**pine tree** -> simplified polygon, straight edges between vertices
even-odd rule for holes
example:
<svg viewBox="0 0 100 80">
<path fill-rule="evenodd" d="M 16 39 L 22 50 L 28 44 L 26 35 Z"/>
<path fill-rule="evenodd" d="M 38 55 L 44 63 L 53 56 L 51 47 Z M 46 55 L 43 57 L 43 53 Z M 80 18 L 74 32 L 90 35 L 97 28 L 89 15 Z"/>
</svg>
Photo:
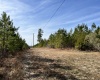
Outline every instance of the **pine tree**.
<svg viewBox="0 0 100 80">
<path fill-rule="evenodd" d="M 0 20 L 0 50 L 2 51 L 3 55 L 7 55 L 7 53 L 12 53 L 13 51 L 13 53 L 17 51 L 22 50 L 24 45 L 28 48 L 28 46 L 25 41 L 25 40 L 22 39 L 18 33 L 18 27 L 17 29 L 14 25 L 13 27 L 13 23 L 10 19 L 10 16 L 6 16 L 8 15 L 4 12 L 3 13 Z"/>
<path fill-rule="evenodd" d="M 38 37 L 37 35 L 38 39 L 38 40 L 36 41 L 41 42 L 42 40 L 43 31 L 44 30 L 40 29 L 38 31 Z"/>
</svg>

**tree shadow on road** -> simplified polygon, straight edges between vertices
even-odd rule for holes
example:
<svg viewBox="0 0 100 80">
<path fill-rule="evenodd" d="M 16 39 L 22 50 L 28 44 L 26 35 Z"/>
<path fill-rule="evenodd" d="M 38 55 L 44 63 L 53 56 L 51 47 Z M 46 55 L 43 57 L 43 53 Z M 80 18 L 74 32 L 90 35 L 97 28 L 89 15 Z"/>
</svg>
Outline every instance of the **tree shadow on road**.
<svg viewBox="0 0 100 80">
<path fill-rule="evenodd" d="M 61 61 L 50 59 L 41 57 L 41 56 L 32 55 L 28 57 L 27 56 L 23 56 L 22 59 L 23 64 L 28 65 L 27 69 L 25 70 L 29 72 L 29 75 L 27 77 L 28 79 L 39 78 L 42 76 L 42 78 L 46 78 L 42 80 L 46 80 L 45 79 L 47 80 L 49 77 L 49 79 L 52 78 L 56 78 L 58 80 L 70 80 L 68 79 L 73 80 L 79 80 L 72 75 L 73 74 L 65 73 L 66 71 L 74 69 L 73 68 L 73 67 L 68 65 L 68 66 L 63 65 L 62 66 Z"/>
</svg>

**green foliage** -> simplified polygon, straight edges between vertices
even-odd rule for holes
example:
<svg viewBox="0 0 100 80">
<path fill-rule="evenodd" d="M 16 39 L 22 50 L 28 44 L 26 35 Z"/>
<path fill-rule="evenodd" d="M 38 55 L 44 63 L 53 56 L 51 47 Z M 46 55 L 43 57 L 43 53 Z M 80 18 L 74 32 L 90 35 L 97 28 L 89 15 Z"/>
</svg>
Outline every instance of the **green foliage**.
<svg viewBox="0 0 100 80">
<path fill-rule="evenodd" d="M 41 47 L 46 47 L 48 43 L 49 42 L 45 39 L 42 39 L 39 45 Z"/>
<path fill-rule="evenodd" d="M 66 46 L 65 42 L 66 44 L 67 33 L 65 29 L 59 29 L 55 34 L 51 34 L 49 38 L 49 46 L 55 48 L 62 48 Z"/>
<path fill-rule="evenodd" d="M 78 25 L 75 29 L 73 34 L 75 41 L 75 48 L 80 49 L 82 45 L 84 42 L 85 37 L 89 32 L 87 25 L 83 24 L 82 25 Z"/>
<path fill-rule="evenodd" d="M 48 40 L 44 39 L 42 39 L 40 43 L 37 44 L 33 47 L 47 47 L 48 43 Z"/>
<path fill-rule="evenodd" d="M 97 34 L 100 34 L 99 31 L 100 33 L 100 28 L 99 25 L 95 31 Z"/>
<path fill-rule="evenodd" d="M 48 45 L 53 48 L 60 48 L 73 47 L 74 45 L 74 41 L 72 37 L 72 29 L 68 34 L 67 31 L 64 29 L 59 29 L 55 34 L 51 34 L 49 37 L 49 40 Z"/>
<path fill-rule="evenodd" d="M 56 44 L 55 42 L 55 48 L 64 48 L 66 45 L 66 41 L 67 33 L 65 29 L 59 29 L 55 34 L 55 40 Z"/>
<path fill-rule="evenodd" d="M 22 49 L 28 48 L 28 46 L 25 41 L 25 40 L 22 39 L 18 33 L 18 28 L 15 28 L 15 26 L 13 26 L 13 22 L 10 20 L 10 16 L 6 16 L 8 15 L 4 12 L 3 13 L 0 20 L 0 49 L 4 55 L 7 53 L 13 53 L 17 51 L 24 50 Z"/>
<path fill-rule="evenodd" d="M 49 36 L 49 40 L 48 45 L 52 48 L 56 47 L 55 46 L 55 34 L 52 34 Z"/>
<path fill-rule="evenodd" d="M 91 27 L 92 29 L 92 33 L 96 28 L 96 24 L 94 22 Z"/>
<path fill-rule="evenodd" d="M 40 29 L 38 31 L 38 37 L 37 35 L 38 39 L 38 40 L 36 41 L 41 42 L 42 40 L 43 31 L 44 30 Z"/>
<path fill-rule="evenodd" d="M 68 32 L 64 29 L 60 29 L 56 32 L 55 33 L 50 35 L 48 40 L 42 39 L 40 35 L 40 40 L 38 38 L 38 41 L 40 41 L 36 46 L 41 47 L 46 47 L 48 46 L 52 48 L 75 48 L 81 50 L 93 50 L 100 51 L 100 29 L 99 25 L 97 28 L 95 23 L 94 22 L 91 26 L 91 28 L 90 30 L 86 24 L 84 24 L 78 25 L 74 30 L 74 32 L 71 28 L 70 32 Z"/>
<path fill-rule="evenodd" d="M 48 40 L 44 39 L 42 39 L 43 34 L 43 30 L 41 29 L 38 30 L 38 36 L 37 34 L 38 40 L 36 41 L 40 42 L 33 47 L 46 47 L 48 42 Z"/>
<path fill-rule="evenodd" d="M 67 48 L 71 48 L 75 46 L 75 40 L 72 33 L 72 28 L 68 34 L 67 33 L 66 43 L 67 41 L 66 46 Z"/>
<path fill-rule="evenodd" d="M 91 33 L 85 37 L 85 41 L 86 45 L 91 44 L 93 49 L 96 50 L 100 51 L 100 29 L 98 34 L 95 32 Z"/>
</svg>

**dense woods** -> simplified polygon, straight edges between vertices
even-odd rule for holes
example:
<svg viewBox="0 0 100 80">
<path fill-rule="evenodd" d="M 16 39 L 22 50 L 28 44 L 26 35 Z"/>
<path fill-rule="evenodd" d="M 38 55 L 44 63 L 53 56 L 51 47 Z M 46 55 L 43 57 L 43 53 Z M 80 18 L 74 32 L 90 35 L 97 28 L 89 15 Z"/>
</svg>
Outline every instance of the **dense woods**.
<svg viewBox="0 0 100 80">
<path fill-rule="evenodd" d="M 38 44 L 35 45 L 38 47 L 44 47 L 59 48 L 73 48 L 81 50 L 87 50 L 91 51 L 92 50 L 96 51 L 100 51 L 100 26 L 96 26 L 96 25 L 94 22 L 91 26 L 91 28 L 90 28 L 85 24 L 77 25 L 74 30 L 71 29 L 68 33 L 67 30 L 63 29 L 59 29 L 58 31 L 54 33 L 49 36 L 49 39 L 45 40 L 47 39 L 42 39 L 41 42 L 40 40 Z"/>
<path fill-rule="evenodd" d="M 18 32 L 18 28 L 16 28 L 13 24 L 12 19 L 11 21 L 10 16 L 6 16 L 8 15 L 4 12 L 3 12 L 0 18 L 0 55 L 3 55 L 1 56 L 5 55 L 9 55 L 11 53 L 15 53 L 15 52 L 23 50 L 28 48 L 28 46 L 25 41 L 25 40 L 21 38 Z"/>
</svg>

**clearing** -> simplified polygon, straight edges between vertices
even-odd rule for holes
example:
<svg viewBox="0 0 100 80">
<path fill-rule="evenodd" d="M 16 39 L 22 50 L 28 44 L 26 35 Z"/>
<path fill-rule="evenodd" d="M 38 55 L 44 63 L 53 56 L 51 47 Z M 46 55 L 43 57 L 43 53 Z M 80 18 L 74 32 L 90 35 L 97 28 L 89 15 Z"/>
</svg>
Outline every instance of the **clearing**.
<svg viewBox="0 0 100 80">
<path fill-rule="evenodd" d="M 25 80 L 29 79 L 34 80 L 100 80 L 100 53 L 98 52 L 82 52 L 74 50 L 63 50 L 57 49 L 41 48 L 33 48 L 35 49 L 31 49 L 27 52 L 29 53 L 24 56 L 25 71 L 27 74 L 25 76 L 27 75 L 27 79 Z"/>
<path fill-rule="evenodd" d="M 70 49 L 62 50 L 58 49 L 42 48 L 30 48 L 32 49 L 22 52 L 24 53 L 20 55 L 15 58 L 12 58 L 12 59 L 14 63 L 13 65 L 14 67 L 16 62 L 17 69 L 16 71 L 16 68 L 12 68 L 14 69 L 13 71 L 9 71 L 10 75 L 10 80 L 96 80 L 100 80 L 100 53 L 98 52 L 84 52 Z M 11 79 L 11 74 L 13 76 Z M 8 69 L 9 68 L 5 69 L 8 70 Z M 10 61 L 12 62 L 11 59 Z M 16 79 L 14 78 L 16 77 Z M 19 72 L 21 73 L 18 73 Z M 15 77 L 14 76 L 15 74 Z"/>
</svg>

